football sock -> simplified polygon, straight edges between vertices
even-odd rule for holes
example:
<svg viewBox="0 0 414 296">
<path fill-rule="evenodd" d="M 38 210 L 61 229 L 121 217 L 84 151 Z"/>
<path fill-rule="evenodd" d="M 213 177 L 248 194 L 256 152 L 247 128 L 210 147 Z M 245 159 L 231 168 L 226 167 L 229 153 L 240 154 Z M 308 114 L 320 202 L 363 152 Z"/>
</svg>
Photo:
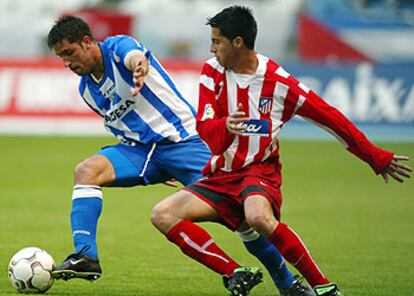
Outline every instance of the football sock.
<svg viewBox="0 0 414 296">
<path fill-rule="evenodd" d="M 280 223 L 269 237 L 268 240 L 274 244 L 285 259 L 295 267 L 304 277 L 312 287 L 330 283 L 321 271 L 312 257 L 304 244 L 295 232 L 289 228 L 286 224 Z"/>
<path fill-rule="evenodd" d="M 242 232 L 237 232 L 243 241 L 245 246 L 250 253 L 259 259 L 261 263 L 265 266 L 269 273 L 273 281 L 279 290 L 287 288 L 293 285 L 293 275 L 287 267 L 283 258 L 280 254 L 276 247 L 272 244 L 264 237 L 251 228 Z"/>
<path fill-rule="evenodd" d="M 204 229 L 189 221 L 181 221 L 174 226 L 166 235 L 168 239 L 179 247 L 183 253 L 194 259 L 212 270 L 222 275 L 226 275 L 230 276 L 233 274 L 233 270 L 241 266 L 235 262 L 216 245 L 211 237 Z"/>
<path fill-rule="evenodd" d="M 75 247 L 77 253 L 81 253 L 97 261 L 98 257 L 96 238 L 97 223 L 102 210 L 102 192 L 99 186 L 76 185 L 73 190 L 72 203 L 71 220 L 72 234 Z"/>
</svg>

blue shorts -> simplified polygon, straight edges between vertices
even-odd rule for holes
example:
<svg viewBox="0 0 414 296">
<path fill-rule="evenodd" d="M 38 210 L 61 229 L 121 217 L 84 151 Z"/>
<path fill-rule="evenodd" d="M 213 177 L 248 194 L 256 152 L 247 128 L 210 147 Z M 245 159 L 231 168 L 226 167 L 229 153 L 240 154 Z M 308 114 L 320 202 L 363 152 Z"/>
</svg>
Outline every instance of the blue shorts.
<svg viewBox="0 0 414 296">
<path fill-rule="evenodd" d="M 193 183 L 202 177 L 201 171 L 211 157 L 211 153 L 206 145 L 197 135 L 182 142 L 176 143 L 162 143 L 146 144 L 138 143 L 134 146 L 130 146 L 122 143 L 102 148 L 97 154 L 105 156 L 111 163 L 115 171 L 115 182 L 109 185 L 115 187 L 125 187 L 161 183 L 174 178 L 185 185 Z"/>
</svg>

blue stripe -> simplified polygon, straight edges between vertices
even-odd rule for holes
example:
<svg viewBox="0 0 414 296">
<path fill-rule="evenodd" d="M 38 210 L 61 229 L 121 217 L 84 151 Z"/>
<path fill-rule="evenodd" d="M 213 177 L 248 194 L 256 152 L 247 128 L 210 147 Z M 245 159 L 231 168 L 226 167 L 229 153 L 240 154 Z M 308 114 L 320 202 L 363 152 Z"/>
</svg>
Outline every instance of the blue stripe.
<svg viewBox="0 0 414 296">
<path fill-rule="evenodd" d="M 102 117 L 105 115 L 101 114 L 100 110 L 98 110 L 93 107 L 92 106 L 83 96 L 82 98 L 84 101 L 90 108 L 91 109 L 101 117 Z"/>
<path fill-rule="evenodd" d="M 130 38 L 134 41 L 135 41 L 136 45 L 137 45 L 139 50 L 144 51 L 142 52 L 146 51 L 146 49 L 144 45 L 138 41 L 134 39 Z"/>
<path fill-rule="evenodd" d="M 119 103 L 122 99 L 116 92 L 115 95 L 113 99 L 113 105 L 115 105 Z"/>
<path fill-rule="evenodd" d="M 174 92 L 181 100 L 181 101 L 185 103 L 191 111 L 194 117 L 196 116 L 196 112 L 192 105 L 186 100 L 184 98 L 181 94 L 177 89 L 175 85 L 167 73 L 163 68 L 159 62 L 153 57 L 150 51 L 147 51 L 145 55 L 150 62 L 151 66 L 155 68 L 161 75 Z"/>
<path fill-rule="evenodd" d="M 112 134 L 120 140 L 121 140 L 120 138 L 124 139 L 124 140 L 132 142 L 136 142 L 138 140 L 126 136 L 124 131 L 120 130 L 108 125 L 106 125 L 110 130 Z"/>
<path fill-rule="evenodd" d="M 111 130 L 112 134 L 114 134 L 116 137 L 121 136 L 123 138 L 125 138 L 125 134 L 124 132 L 112 127 L 108 125 L 105 126 L 107 127 Z"/>
<path fill-rule="evenodd" d="M 152 130 L 150 126 L 134 111 L 130 111 L 129 113 L 125 115 L 122 119 L 122 121 L 129 129 L 135 133 L 138 133 L 140 137 L 140 142 L 146 143 L 150 143 L 159 142 L 165 139 L 162 135 L 159 134 Z"/>
<path fill-rule="evenodd" d="M 181 138 L 185 138 L 189 135 L 181 123 L 181 119 L 165 104 L 154 94 L 146 84 L 144 84 L 144 85 L 140 91 L 141 93 L 149 103 L 159 111 L 167 121 L 171 123 L 179 133 L 181 137 Z"/>
<path fill-rule="evenodd" d="M 99 116 L 103 117 L 105 113 L 105 111 L 103 110 L 94 108 L 86 99 L 84 96 L 84 94 L 86 90 L 86 83 L 83 79 L 84 79 L 83 77 L 81 81 L 80 84 L 79 89 L 81 96 L 83 100 L 90 108 L 91 109 L 99 115 Z M 93 97 L 91 93 L 91 95 L 93 100 L 97 103 L 94 96 Z M 90 88 L 89 91 L 91 91 Z M 99 106 L 98 107 L 99 109 Z"/>
<path fill-rule="evenodd" d="M 115 64 L 114 62 L 114 66 L 118 69 L 118 74 L 119 72 L 121 76 L 124 81 L 125 82 L 133 88 L 135 87 L 135 85 L 133 81 L 133 71 L 128 70 L 123 63 Z M 113 74 L 115 80 L 115 73 L 114 75 Z"/>
<path fill-rule="evenodd" d="M 171 123 L 179 133 L 181 138 L 185 138 L 190 136 L 184 127 L 181 122 L 181 118 L 176 115 L 167 105 L 163 103 L 151 89 L 145 84 L 140 91 L 141 95 L 145 97 L 150 104 L 154 106 L 164 117 L 167 121 Z M 153 58 L 150 62 L 152 66 L 156 69 L 178 97 L 188 106 L 195 117 L 195 111 L 193 107 L 184 99 L 178 91 L 168 75 L 157 62 L 158 67 L 153 65 L 156 61 L 147 51 L 146 56 L 148 58 Z M 133 87 L 136 87 L 132 80 L 132 73 L 122 65 L 122 67 L 118 67 L 119 72 L 124 81 Z"/>
</svg>

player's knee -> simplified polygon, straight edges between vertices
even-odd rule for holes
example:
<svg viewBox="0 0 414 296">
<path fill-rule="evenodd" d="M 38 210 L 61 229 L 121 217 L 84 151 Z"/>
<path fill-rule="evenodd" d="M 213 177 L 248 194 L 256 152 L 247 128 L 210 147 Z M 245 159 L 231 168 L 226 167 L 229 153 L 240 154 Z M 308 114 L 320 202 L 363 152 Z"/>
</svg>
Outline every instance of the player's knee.
<svg viewBox="0 0 414 296">
<path fill-rule="evenodd" d="M 264 235 L 267 235 L 271 230 L 277 222 L 274 218 L 275 217 L 268 217 L 265 215 L 261 213 L 254 213 L 247 216 L 246 215 L 246 220 L 249 225 L 255 230 L 260 233 Z"/>
<path fill-rule="evenodd" d="M 87 159 L 79 163 L 75 168 L 75 184 L 82 185 L 100 185 L 96 183 L 97 176 L 97 170 L 96 166 L 94 162 Z"/>
<path fill-rule="evenodd" d="M 116 177 L 115 175 L 115 171 L 111 163 L 105 156 L 99 155 L 95 155 L 83 161 L 76 166 L 75 171 L 75 184 L 80 185 L 87 185 L 106 186 L 113 183 Z"/>
<path fill-rule="evenodd" d="M 164 200 L 154 206 L 154 207 L 151 214 L 151 223 L 164 234 L 168 232 L 168 231 L 176 222 L 172 213 L 172 210 L 170 205 Z"/>
</svg>

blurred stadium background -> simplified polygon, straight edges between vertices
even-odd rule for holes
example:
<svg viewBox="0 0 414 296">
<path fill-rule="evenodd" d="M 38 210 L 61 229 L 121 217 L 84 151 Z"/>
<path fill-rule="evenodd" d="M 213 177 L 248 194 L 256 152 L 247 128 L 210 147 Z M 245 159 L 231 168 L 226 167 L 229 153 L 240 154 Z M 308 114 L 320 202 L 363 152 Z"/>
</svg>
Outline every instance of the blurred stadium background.
<svg viewBox="0 0 414 296">
<path fill-rule="evenodd" d="M 33 0 L 29 2 L 22 0 L 2 0 L 0 6 L 0 96 L 0 134 L 104 134 L 101 123 L 79 98 L 77 91 L 77 77 L 62 67 L 62 63 L 53 57 L 45 43 L 48 30 L 59 15 L 69 13 L 84 17 L 91 25 L 98 40 L 112 34 L 131 34 L 153 51 L 164 63 L 189 99 L 196 104 L 198 76 L 202 62 L 211 56 L 209 52 L 209 27 L 205 26 L 206 18 L 227 6 L 237 3 L 253 7 L 259 26 L 257 46 L 258 51 L 276 60 L 288 70 L 342 111 L 373 139 L 385 140 L 414 141 L 414 0 L 285 0 L 227 1 L 205 0 L 69 0 L 65 1 Z M 288 126 L 282 136 L 293 138 L 325 138 L 327 134 L 298 119 Z"/>
</svg>

